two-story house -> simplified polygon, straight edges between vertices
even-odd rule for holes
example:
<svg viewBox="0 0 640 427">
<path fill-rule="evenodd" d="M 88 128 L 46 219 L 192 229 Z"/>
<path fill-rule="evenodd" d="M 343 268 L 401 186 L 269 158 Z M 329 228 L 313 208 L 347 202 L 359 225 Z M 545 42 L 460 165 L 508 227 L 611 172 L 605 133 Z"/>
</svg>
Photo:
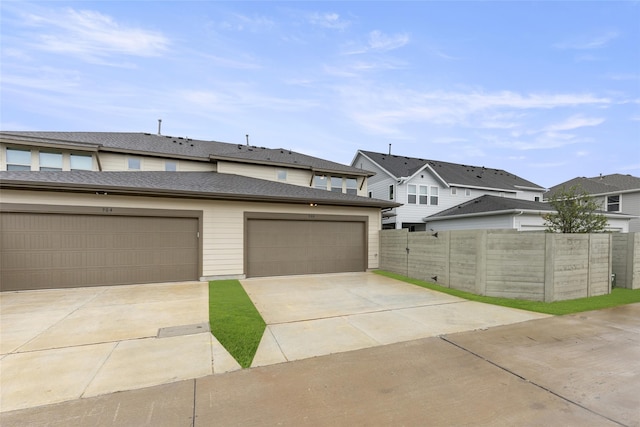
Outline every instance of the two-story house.
<svg viewBox="0 0 640 427">
<path fill-rule="evenodd" d="M 596 199 L 602 207 L 602 210 L 611 214 L 619 213 L 634 216 L 629 222 L 628 232 L 636 232 L 640 231 L 640 177 L 636 177 L 631 175 L 617 174 L 610 174 L 590 178 L 584 177 L 578 177 L 554 186 L 544 195 L 545 199 L 549 198 L 555 193 L 563 188 L 567 189 L 574 186 L 577 186 Z"/>
<path fill-rule="evenodd" d="M 372 172 L 286 150 L 142 133 L 54 132 L 17 132 L 1 131 L 0 136 L 0 285 L 2 290 L 89 286 L 354 271 L 378 268 L 378 233 L 381 221 L 381 209 L 396 207 L 396 202 L 368 198 L 367 181 Z"/>
<path fill-rule="evenodd" d="M 382 227 L 386 229 L 408 228 L 412 231 L 423 231 L 428 229 L 426 218 L 474 199 L 487 195 L 537 202 L 542 200 L 545 189 L 531 182 L 504 170 L 444 162 L 440 161 L 359 150 L 350 165 L 376 173 L 368 181 L 368 193 L 370 197 L 398 202 L 401 206 L 387 209 L 383 213 Z"/>
</svg>

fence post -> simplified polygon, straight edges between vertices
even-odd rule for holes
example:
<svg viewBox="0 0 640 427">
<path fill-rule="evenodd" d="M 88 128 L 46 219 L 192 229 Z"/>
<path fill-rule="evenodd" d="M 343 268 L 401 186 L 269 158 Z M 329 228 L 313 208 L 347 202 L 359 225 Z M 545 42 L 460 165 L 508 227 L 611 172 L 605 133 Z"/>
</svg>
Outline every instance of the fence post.
<svg viewBox="0 0 640 427">
<path fill-rule="evenodd" d="M 545 233 L 545 262 L 544 269 L 545 267 L 544 280 L 544 302 L 552 302 L 554 299 L 554 272 L 555 268 L 554 259 L 555 246 L 554 235 L 553 233 Z"/>
<path fill-rule="evenodd" d="M 487 230 L 477 230 L 476 247 L 476 293 L 479 295 L 486 295 L 486 284 L 487 262 Z"/>
</svg>

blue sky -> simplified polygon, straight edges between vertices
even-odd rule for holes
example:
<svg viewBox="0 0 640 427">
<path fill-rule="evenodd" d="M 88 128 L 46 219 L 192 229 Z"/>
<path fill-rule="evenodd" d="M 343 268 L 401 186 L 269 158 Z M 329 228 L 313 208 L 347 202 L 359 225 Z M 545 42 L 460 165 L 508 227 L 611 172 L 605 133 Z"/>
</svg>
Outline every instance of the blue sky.
<svg viewBox="0 0 640 427">
<path fill-rule="evenodd" d="M 591 1 L 487 2 L 243 2 L 180 1 L 1 2 L 1 130 L 157 132 L 157 119 L 162 119 L 163 134 L 244 144 L 249 133 L 251 145 L 290 149 L 349 165 L 357 149 L 387 152 L 391 143 L 394 154 L 505 169 L 546 188 L 577 176 L 619 173 L 640 176 L 640 2 Z"/>
</svg>

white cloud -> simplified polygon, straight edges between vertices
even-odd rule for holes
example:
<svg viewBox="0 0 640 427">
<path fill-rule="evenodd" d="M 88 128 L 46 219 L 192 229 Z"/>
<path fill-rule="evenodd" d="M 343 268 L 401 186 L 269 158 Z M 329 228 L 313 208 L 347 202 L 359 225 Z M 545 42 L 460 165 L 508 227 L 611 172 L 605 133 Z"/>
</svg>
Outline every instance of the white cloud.
<svg viewBox="0 0 640 427">
<path fill-rule="evenodd" d="M 375 30 L 369 33 L 368 45 L 371 50 L 382 51 L 387 51 L 396 49 L 401 47 L 405 45 L 409 42 L 409 36 L 405 33 L 393 35 L 389 36 L 377 30 Z"/>
<path fill-rule="evenodd" d="M 312 25 L 316 25 L 322 27 L 331 29 L 344 30 L 350 26 L 350 21 L 342 19 L 339 14 L 335 13 L 314 13 L 309 16 L 309 21 Z"/>
<path fill-rule="evenodd" d="M 409 43 L 410 39 L 408 35 L 405 33 L 390 35 L 385 34 L 378 30 L 374 30 L 369 33 L 366 43 L 350 42 L 344 45 L 342 49 L 345 55 L 351 55 L 362 54 L 370 52 L 384 52 L 394 50 L 404 46 Z"/>
<path fill-rule="evenodd" d="M 596 126 L 601 124 L 605 122 L 605 118 L 595 117 L 585 117 L 581 115 L 574 115 L 561 122 L 547 126 L 544 130 L 547 131 L 562 131 L 571 130 L 583 127 L 592 126 Z"/>
<path fill-rule="evenodd" d="M 115 55 L 124 55 L 145 57 L 158 56 L 168 49 L 170 42 L 162 33 L 145 29 L 127 26 L 119 23 L 109 16 L 93 11 L 68 8 L 62 12 L 31 14 L 26 16 L 26 23 L 33 27 L 38 28 L 37 42 L 33 47 L 44 50 L 65 54 L 80 56 L 86 59 L 93 59 Z"/>
<path fill-rule="evenodd" d="M 561 49 L 574 49 L 581 50 L 598 49 L 604 47 L 610 43 L 610 42 L 619 37 L 619 33 L 616 31 L 608 31 L 608 32 L 594 36 L 588 37 L 580 37 L 574 38 L 561 42 L 555 44 L 554 47 Z"/>
<path fill-rule="evenodd" d="M 276 26 L 275 22 L 268 18 L 263 16 L 250 16 L 239 14 L 234 14 L 232 20 L 223 21 L 219 25 L 222 29 L 229 30 L 255 32 L 253 33 L 268 31 Z"/>
</svg>

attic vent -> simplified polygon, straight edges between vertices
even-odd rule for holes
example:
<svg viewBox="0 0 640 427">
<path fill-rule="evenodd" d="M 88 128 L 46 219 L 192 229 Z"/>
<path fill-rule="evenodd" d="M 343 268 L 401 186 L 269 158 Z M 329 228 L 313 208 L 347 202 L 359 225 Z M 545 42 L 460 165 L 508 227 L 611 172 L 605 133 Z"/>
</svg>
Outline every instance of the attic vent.
<svg viewBox="0 0 640 427">
<path fill-rule="evenodd" d="M 194 144 L 190 144 L 191 147 L 194 147 Z"/>
<path fill-rule="evenodd" d="M 476 175 L 477 178 L 482 178 L 482 176 L 480 175 Z"/>
</svg>

